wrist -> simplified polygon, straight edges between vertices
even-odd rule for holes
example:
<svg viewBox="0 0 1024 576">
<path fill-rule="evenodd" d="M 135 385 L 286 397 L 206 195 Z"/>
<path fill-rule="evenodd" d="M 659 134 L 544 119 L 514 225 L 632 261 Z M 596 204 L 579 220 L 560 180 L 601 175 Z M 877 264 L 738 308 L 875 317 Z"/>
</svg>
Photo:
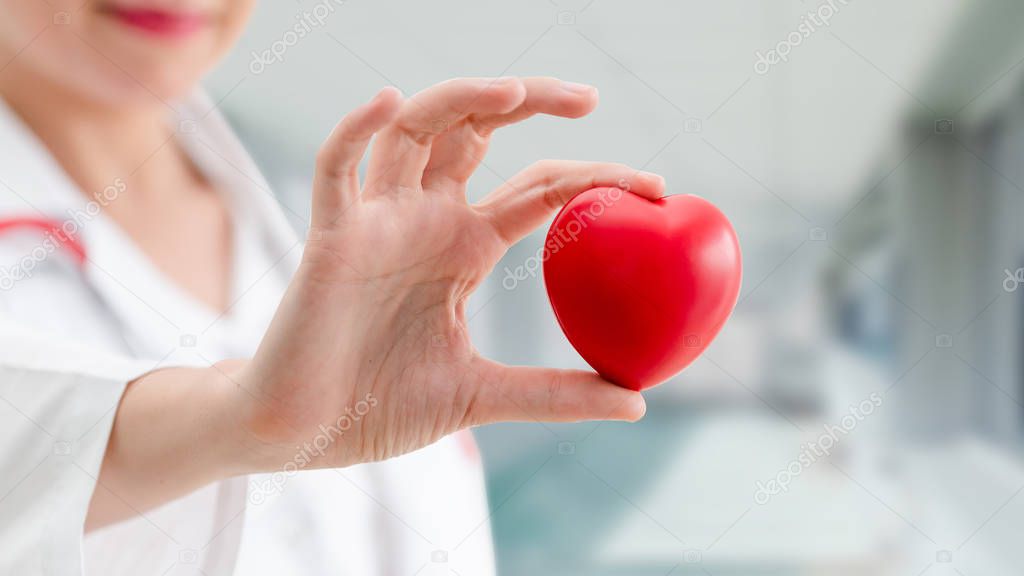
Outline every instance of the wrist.
<svg viewBox="0 0 1024 576">
<path fill-rule="evenodd" d="M 205 371 L 208 386 L 213 392 L 212 402 L 215 434 L 212 442 L 216 445 L 221 465 L 218 476 L 227 477 L 271 471 L 277 466 L 283 452 L 282 446 L 263 434 L 254 425 L 253 414 L 260 412 L 255 406 L 261 406 L 261 401 L 251 387 L 247 373 L 250 360 L 225 360 L 215 364 Z"/>
</svg>

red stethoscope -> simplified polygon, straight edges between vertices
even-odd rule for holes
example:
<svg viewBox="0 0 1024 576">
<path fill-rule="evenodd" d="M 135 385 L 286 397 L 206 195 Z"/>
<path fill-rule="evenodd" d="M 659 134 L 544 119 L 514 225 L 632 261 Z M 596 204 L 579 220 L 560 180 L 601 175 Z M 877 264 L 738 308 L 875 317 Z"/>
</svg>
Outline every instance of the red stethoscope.
<svg viewBox="0 0 1024 576">
<path fill-rule="evenodd" d="M 37 230 L 52 237 L 57 246 L 66 250 L 71 255 L 78 266 L 82 268 L 87 258 L 85 248 L 78 239 L 64 231 L 60 221 L 53 219 L 41 217 L 10 217 L 8 218 L 0 218 L 0 235 L 13 231 L 24 230 Z"/>
</svg>

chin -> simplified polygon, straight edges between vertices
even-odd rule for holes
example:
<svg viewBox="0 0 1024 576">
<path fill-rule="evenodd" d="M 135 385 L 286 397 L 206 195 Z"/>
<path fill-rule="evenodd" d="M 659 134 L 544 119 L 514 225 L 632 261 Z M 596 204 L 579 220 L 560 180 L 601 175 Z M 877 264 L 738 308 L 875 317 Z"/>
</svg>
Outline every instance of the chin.
<svg viewBox="0 0 1024 576">
<path fill-rule="evenodd" d="M 126 67 L 119 73 L 106 74 L 107 78 L 95 95 L 115 105 L 139 106 L 156 105 L 173 106 L 176 102 L 185 98 L 196 89 L 205 71 L 181 67 L 173 63 L 155 62 L 148 66 Z"/>
<path fill-rule="evenodd" d="M 169 102 L 181 99 L 192 91 L 206 73 L 220 58 L 226 46 L 219 46 L 213 37 L 201 37 L 175 42 L 167 42 L 157 38 L 139 37 L 130 30 L 103 38 L 101 61 L 96 64 L 103 69 L 104 84 L 116 83 L 113 98 L 124 98 L 131 102 L 157 99 Z"/>
</svg>

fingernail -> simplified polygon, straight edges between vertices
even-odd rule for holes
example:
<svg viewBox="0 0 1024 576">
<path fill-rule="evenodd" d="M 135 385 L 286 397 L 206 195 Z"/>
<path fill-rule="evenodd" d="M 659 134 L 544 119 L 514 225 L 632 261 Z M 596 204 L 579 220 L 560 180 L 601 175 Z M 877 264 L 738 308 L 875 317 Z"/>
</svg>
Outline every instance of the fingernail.
<svg viewBox="0 0 1024 576">
<path fill-rule="evenodd" d="M 375 98 L 376 99 L 382 98 L 386 93 L 390 92 L 394 92 L 401 96 L 403 92 L 398 88 L 394 86 L 388 86 L 381 89 L 378 93 Z"/>
<path fill-rule="evenodd" d="M 569 92 L 573 93 L 578 94 L 588 93 L 594 90 L 593 86 L 573 82 L 563 81 L 561 84 L 562 89 Z"/>
</svg>

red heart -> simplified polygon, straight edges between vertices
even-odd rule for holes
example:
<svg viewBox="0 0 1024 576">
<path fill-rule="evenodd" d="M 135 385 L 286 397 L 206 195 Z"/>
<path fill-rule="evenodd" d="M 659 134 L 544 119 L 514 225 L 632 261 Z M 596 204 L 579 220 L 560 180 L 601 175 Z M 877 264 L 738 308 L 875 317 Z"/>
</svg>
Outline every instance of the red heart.
<svg viewBox="0 0 1024 576">
<path fill-rule="evenodd" d="M 604 378 L 632 390 L 643 390 L 667 380 L 698 357 L 722 328 L 737 300 L 741 279 L 741 255 L 735 231 L 725 216 L 713 204 L 693 195 L 670 196 L 654 201 L 614 188 L 596 188 L 577 195 L 559 212 L 546 236 L 544 274 L 547 292 L 559 324 L 575 349 Z"/>
</svg>

